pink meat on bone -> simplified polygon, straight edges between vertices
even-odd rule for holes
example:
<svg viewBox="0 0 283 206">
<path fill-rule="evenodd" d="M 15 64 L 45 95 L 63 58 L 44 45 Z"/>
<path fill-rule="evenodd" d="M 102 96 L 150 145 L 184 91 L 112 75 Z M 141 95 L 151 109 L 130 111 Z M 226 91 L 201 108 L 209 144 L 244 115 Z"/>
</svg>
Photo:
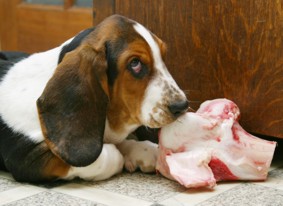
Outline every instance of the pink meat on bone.
<svg viewBox="0 0 283 206">
<path fill-rule="evenodd" d="M 225 99 L 216 99 L 211 101 L 207 101 L 202 104 L 196 113 L 189 112 L 182 116 L 176 121 L 169 125 L 162 128 L 159 135 L 159 154 L 156 169 L 167 178 L 175 180 L 186 187 L 190 188 L 203 187 L 211 187 L 215 186 L 217 181 L 232 180 L 265 180 L 275 151 L 276 143 L 260 139 L 246 132 L 239 124 L 240 111 L 236 104 L 229 100 Z"/>
</svg>

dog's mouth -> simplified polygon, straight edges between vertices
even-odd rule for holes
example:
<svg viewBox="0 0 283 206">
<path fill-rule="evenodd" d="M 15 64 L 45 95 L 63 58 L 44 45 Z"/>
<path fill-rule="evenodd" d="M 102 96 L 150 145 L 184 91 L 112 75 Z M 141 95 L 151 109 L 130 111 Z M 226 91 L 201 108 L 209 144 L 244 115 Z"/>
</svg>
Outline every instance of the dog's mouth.
<svg viewBox="0 0 283 206">
<path fill-rule="evenodd" d="M 156 107 L 153 108 L 151 113 L 150 114 L 150 118 L 148 122 L 145 125 L 151 128 L 160 128 L 165 126 L 175 121 L 181 116 L 186 113 L 189 107 L 187 99 L 183 101 L 179 101 L 172 104 L 164 104 L 166 105 L 157 104 Z"/>
<path fill-rule="evenodd" d="M 151 128 L 160 128 L 175 121 L 176 120 L 169 115 L 165 114 L 158 116 L 157 116 L 153 114 L 151 114 L 150 117 L 151 117 L 148 125 Z"/>
</svg>

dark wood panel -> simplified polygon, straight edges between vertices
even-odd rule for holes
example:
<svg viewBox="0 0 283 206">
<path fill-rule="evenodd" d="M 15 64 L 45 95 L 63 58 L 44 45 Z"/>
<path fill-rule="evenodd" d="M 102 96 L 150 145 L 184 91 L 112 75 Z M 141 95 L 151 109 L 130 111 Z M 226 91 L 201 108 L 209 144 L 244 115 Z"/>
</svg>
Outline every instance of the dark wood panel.
<svg viewBox="0 0 283 206">
<path fill-rule="evenodd" d="M 188 92 L 188 96 L 192 103 L 192 108 L 197 108 L 200 103 L 208 99 L 223 97 L 229 98 L 238 104 L 242 113 L 241 124 L 249 131 L 257 133 L 279 137 L 283 137 L 283 8 L 283 1 L 268 0 L 264 1 L 250 0 L 217 0 L 213 1 L 205 0 L 201 1 L 197 0 L 145 0 L 141 1 L 135 0 L 116 0 L 115 12 L 132 18 L 142 23 L 167 42 L 169 47 L 168 54 L 165 60 L 169 69 L 181 87 Z"/>
<path fill-rule="evenodd" d="M 0 26 L 1 49 L 4 50 L 4 49 L 15 50 L 17 49 L 17 38 L 15 38 L 15 34 L 17 33 L 17 26 L 16 11 L 15 9 L 17 5 L 22 1 L 20 0 L 9 0 L 11 1 L 4 0 L 0 0 L 0 17 L 1 21 Z"/>
<path fill-rule="evenodd" d="M 217 63 L 217 76 L 221 75 L 223 92 L 226 97 L 233 99 L 238 103 L 242 111 L 242 121 L 246 128 L 252 131 L 263 134 L 283 137 L 283 41 L 282 33 L 283 31 L 283 7 L 283 1 L 243 1 L 226 1 L 221 5 L 219 13 L 215 13 L 218 17 L 218 28 L 220 28 Z"/>
<path fill-rule="evenodd" d="M 114 13 L 115 5 L 115 0 L 93 0 L 93 21 L 94 25 L 96 25 L 102 21 L 102 20 L 111 15 Z"/>
</svg>

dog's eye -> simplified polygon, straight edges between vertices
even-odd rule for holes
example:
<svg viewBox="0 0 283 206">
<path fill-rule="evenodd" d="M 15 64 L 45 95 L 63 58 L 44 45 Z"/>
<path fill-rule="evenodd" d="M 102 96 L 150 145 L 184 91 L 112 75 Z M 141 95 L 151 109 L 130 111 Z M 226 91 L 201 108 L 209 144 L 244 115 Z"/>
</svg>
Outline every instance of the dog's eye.
<svg viewBox="0 0 283 206">
<path fill-rule="evenodd" d="M 135 78 L 142 79 L 147 73 L 148 75 L 148 70 L 146 65 L 141 62 L 139 58 L 133 58 L 129 63 L 127 67 L 128 69 Z"/>
<path fill-rule="evenodd" d="M 133 72 L 137 74 L 142 70 L 142 65 L 139 59 L 135 58 L 130 62 L 130 66 Z"/>
</svg>

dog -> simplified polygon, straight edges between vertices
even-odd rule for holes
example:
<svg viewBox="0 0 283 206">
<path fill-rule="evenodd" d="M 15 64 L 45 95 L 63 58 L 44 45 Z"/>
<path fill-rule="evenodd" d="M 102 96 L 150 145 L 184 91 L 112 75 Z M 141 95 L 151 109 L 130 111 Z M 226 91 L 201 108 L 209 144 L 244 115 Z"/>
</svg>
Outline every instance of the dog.
<svg viewBox="0 0 283 206">
<path fill-rule="evenodd" d="M 126 140 L 127 136 L 142 125 L 149 128 L 159 128 L 174 121 L 188 109 L 188 101 L 185 94 L 178 86 L 168 71 L 163 61 L 166 50 L 166 46 L 164 42 L 139 23 L 120 15 L 114 15 L 107 18 L 94 28 L 87 29 L 55 48 L 47 51 L 26 56 L 10 57 L 4 51 L 2 54 L 0 78 L 0 167 L 10 172 L 17 181 L 30 182 L 41 182 L 62 179 L 70 180 L 76 177 L 88 180 L 104 180 L 122 171 L 124 166 L 130 171 L 140 168 L 146 172 L 151 172 L 155 170 L 156 156 L 156 145 L 147 141 L 139 142 L 132 140 Z"/>
</svg>

